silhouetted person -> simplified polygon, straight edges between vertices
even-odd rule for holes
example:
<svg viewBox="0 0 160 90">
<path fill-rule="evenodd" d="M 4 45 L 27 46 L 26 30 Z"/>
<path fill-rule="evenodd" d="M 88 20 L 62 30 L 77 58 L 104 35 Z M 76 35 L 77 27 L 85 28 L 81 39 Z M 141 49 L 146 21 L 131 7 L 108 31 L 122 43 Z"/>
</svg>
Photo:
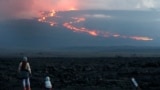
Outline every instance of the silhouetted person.
<svg viewBox="0 0 160 90">
<path fill-rule="evenodd" d="M 20 63 L 18 69 L 19 74 L 20 72 L 20 78 L 21 76 L 23 86 L 23 90 L 31 90 L 30 83 L 30 78 L 29 77 L 31 73 L 31 70 L 30 65 L 27 59 L 27 57 L 23 57 L 23 59 Z"/>
</svg>

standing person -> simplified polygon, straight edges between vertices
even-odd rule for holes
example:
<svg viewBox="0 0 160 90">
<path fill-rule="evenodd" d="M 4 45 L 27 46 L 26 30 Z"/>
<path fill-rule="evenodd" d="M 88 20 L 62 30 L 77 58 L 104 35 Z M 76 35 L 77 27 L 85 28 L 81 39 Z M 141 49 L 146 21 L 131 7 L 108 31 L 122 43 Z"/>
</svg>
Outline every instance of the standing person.
<svg viewBox="0 0 160 90">
<path fill-rule="evenodd" d="M 23 59 L 20 63 L 18 69 L 19 74 L 20 72 L 20 78 L 21 76 L 23 86 L 23 90 L 31 90 L 30 86 L 30 82 L 29 75 L 31 74 L 31 70 L 30 65 L 28 61 L 27 57 L 23 57 Z"/>
</svg>

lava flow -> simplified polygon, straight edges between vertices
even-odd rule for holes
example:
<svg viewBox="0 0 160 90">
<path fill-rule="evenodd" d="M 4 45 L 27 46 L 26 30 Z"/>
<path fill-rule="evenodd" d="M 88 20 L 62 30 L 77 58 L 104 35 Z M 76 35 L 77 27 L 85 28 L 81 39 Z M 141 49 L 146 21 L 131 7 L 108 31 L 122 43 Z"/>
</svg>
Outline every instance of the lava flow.
<svg viewBox="0 0 160 90">
<path fill-rule="evenodd" d="M 52 17 L 56 17 L 56 12 L 53 10 L 47 13 L 46 12 L 42 12 L 41 11 L 40 16 L 38 20 L 40 22 L 47 23 L 51 25 L 49 26 L 55 26 L 57 23 L 53 21 L 47 20 L 47 19 Z"/>
<path fill-rule="evenodd" d="M 112 33 L 108 32 L 106 32 L 98 30 L 91 30 L 84 27 L 79 27 L 79 28 L 73 25 L 74 24 L 80 24 L 78 23 L 83 22 L 87 19 L 83 18 L 71 18 L 75 21 L 71 22 L 67 22 L 63 24 L 63 26 L 75 32 L 79 32 L 88 33 L 90 35 L 95 36 L 108 37 L 123 38 L 128 38 L 136 40 L 146 41 L 153 40 L 152 38 L 141 36 L 129 36 L 117 34 Z"/>
<path fill-rule="evenodd" d="M 82 17 L 72 17 L 68 18 L 69 20 L 70 21 L 66 21 L 62 23 L 58 23 L 51 19 L 58 17 L 56 14 L 57 14 L 57 12 L 53 10 L 49 12 L 41 12 L 40 14 L 40 18 L 37 20 L 40 22 L 47 23 L 51 25 L 49 26 L 56 26 L 57 24 L 61 24 L 66 28 L 68 29 L 66 30 L 72 30 L 73 32 L 86 33 L 92 36 L 97 36 L 106 38 L 110 37 L 119 38 L 130 39 L 142 41 L 149 41 L 153 40 L 153 38 L 142 36 L 132 36 L 122 35 L 120 34 L 107 32 L 98 30 L 94 30 L 88 29 L 85 27 L 80 27 L 79 23 L 80 25 L 81 23 L 86 21 L 86 18 Z M 72 9 L 70 10 L 74 10 L 76 9 Z"/>
</svg>

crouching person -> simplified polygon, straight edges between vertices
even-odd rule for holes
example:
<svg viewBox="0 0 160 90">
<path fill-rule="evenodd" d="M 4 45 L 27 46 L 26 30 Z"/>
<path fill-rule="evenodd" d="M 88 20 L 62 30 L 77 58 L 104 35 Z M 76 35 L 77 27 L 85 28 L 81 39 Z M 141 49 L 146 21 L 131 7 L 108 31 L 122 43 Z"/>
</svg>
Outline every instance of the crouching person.
<svg viewBox="0 0 160 90">
<path fill-rule="evenodd" d="M 31 73 L 31 70 L 29 62 L 27 61 L 27 57 L 23 57 L 23 59 L 20 63 L 18 69 L 19 74 L 20 72 L 20 77 L 22 80 L 23 90 L 31 90 L 30 85 L 30 78 L 29 77 Z"/>
<path fill-rule="evenodd" d="M 54 90 L 52 88 L 52 84 L 50 80 L 50 78 L 51 77 L 47 76 L 46 75 L 44 84 L 45 90 Z"/>
</svg>

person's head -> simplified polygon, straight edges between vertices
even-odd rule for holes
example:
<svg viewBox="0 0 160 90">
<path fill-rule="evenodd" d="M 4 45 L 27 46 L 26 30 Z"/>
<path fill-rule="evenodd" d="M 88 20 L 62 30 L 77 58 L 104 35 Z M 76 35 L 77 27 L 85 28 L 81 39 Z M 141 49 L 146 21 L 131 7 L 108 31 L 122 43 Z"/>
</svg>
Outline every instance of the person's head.
<svg viewBox="0 0 160 90">
<path fill-rule="evenodd" d="M 23 61 L 26 61 L 26 63 L 28 59 L 25 55 L 23 58 Z"/>
<path fill-rule="evenodd" d="M 48 75 L 45 79 L 45 81 L 50 81 L 50 77 Z"/>
</svg>

